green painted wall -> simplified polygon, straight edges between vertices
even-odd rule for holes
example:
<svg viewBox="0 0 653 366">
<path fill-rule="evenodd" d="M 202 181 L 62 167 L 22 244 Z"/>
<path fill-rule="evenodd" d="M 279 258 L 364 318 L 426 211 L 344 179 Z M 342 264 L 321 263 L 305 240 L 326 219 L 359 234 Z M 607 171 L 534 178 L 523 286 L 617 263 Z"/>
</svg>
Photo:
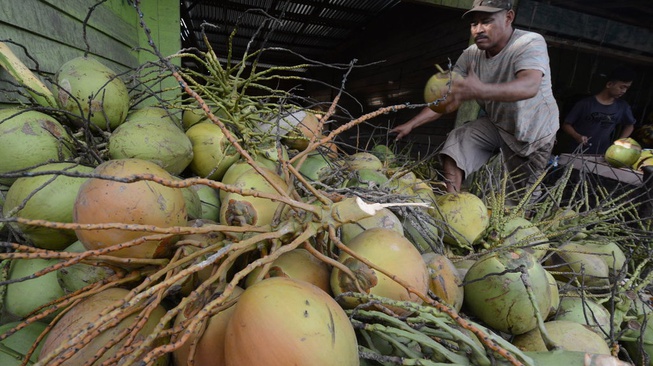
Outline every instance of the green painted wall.
<svg viewBox="0 0 653 366">
<path fill-rule="evenodd" d="M 27 51 L 38 63 L 38 69 L 47 74 L 53 74 L 66 61 L 84 54 L 86 47 L 83 23 L 89 11 L 98 1 L 94 0 L 19 0 L 3 5 L 0 15 L 0 40 L 10 40 L 24 46 Z M 147 61 L 153 60 L 153 55 L 139 48 L 150 49 L 145 33 L 139 25 L 139 17 L 135 8 L 127 0 L 108 0 L 95 8 L 89 18 L 86 34 L 90 53 L 118 73 L 137 67 Z M 181 47 L 179 22 L 180 18 L 179 2 L 175 0 L 146 0 L 142 5 L 143 19 L 152 32 L 152 37 L 164 56 L 176 53 Z M 10 44 L 11 49 L 31 68 L 35 70 L 36 64 L 29 59 L 21 48 Z M 0 89 L 11 89 L 10 85 L 3 81 L 11 78 L 6 72 L 0 70 Z"/>
</svg>

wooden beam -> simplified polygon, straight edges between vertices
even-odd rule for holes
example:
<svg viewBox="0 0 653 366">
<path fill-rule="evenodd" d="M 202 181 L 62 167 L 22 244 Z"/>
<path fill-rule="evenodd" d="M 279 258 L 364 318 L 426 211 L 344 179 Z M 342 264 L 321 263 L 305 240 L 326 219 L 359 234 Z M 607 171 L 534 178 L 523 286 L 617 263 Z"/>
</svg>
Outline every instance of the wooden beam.
<svg viewBox="0 0 653 366">
<path fill-rule="evenodd" d="M 615 48 L 623 50 L 631 50 L 653 55 L 653 32 L 644 28 L 617 22 L 603 18 L 553 6 L 532 0 L 521 0 L 518 9 L 515 25 L 528 29 L 551 33 L 561 37 L 595 43 L 604 48 Z"/>
<path fill-rule="evenodd" d="M 549 45 L 568 49 L 588 51 L 594 53 L 609 53 L 610 57 L 616 57 L 632 61 L 637 63 L 648 64 L 648 65 L 653 64 L 653 56 L 649 56 L 630 52 L 611 49 L 597 45 L 589 44 L 582 41 L 558 37 L 551 35 L 544 34 L 543 36 Z"/>
</svg>

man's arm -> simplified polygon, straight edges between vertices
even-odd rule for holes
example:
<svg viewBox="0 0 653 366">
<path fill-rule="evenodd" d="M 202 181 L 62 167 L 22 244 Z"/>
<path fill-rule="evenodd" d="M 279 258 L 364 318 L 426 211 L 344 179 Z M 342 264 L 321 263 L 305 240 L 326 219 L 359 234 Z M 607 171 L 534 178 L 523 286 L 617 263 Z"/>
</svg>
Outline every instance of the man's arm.
<svg viewBox="0 0 653 366">
<path fill-rule="evenodd" d="M 456 83 L 452 87 L 452 91 L 451 95 L 459 102 L 473 99 L 499 101 L 504 102 L 513 102 L 531 98 L 537 95 L 543 76 L 541 71 L 532 69 L 519 71 L 516 75 L 516 79 L 508 82 L 496 84 L 487 84 L 482 82 L 474 72 L 470 69 L 466 78 Z"/>
<path fill-rule="evenodd" d="M 625 124 L 627 125 L 623 125 L 622 128 L 621 133 L 619 138 L 625 138 L 630 137 L 630 136 L 634 130 L 634 125 L 630 124 Z"/>
<path fill-rule="evenodd" d="M 442 114 L 436 112 L 427 107 L 426 107 L 420 111 L 419 114 L 414 117 L 405 123 L 394 128 L 389 132 L 397 134 L 396 139 L 398 140 L 402 138 L 409 133 L 415 128 L 425 124 L 436 120 L 442 116 Z"/>
<path fill-rule="evenodd" d="M 579 134 L 571 124 L 567 122 L 564 122 L 561 127 L 562 130 L 573 138 L 578 143 L 583 145 L 587 145 L 589 138 L 586 136 Z"/>
</svg>

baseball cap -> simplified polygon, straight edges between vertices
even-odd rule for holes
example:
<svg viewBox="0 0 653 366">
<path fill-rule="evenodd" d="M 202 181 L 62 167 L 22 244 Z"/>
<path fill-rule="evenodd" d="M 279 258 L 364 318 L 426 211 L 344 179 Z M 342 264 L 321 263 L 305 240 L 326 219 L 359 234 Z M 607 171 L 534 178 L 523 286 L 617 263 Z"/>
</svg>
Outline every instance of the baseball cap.
<svg viewBox="0 0 653 366">
<path fill-rule="evenodd" d="M 512 0 L 475 0 L 471 9 L 463 14 L 462 18 L 464 18 L 473 12 L 480 12 L 493 13 L 505 10 L 509 10 L 512 9 Z"/>
</svg>

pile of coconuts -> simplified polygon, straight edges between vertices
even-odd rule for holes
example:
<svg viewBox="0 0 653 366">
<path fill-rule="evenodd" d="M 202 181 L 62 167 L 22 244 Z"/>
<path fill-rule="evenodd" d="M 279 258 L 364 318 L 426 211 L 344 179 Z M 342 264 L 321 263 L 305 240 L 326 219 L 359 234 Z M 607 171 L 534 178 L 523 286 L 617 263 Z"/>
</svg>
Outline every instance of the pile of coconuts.
<svg viewBox="0 0 653 366">
<path fill-rule="evenodd" d="M 348 152 L 336 142 L 338 133 L 372 118 L 363 116 L 328 132 L 330 114 L 288 102 L 288 92 L 261 88 L 269 93 L 265 104 L 247 93 L 264 77 L 252 70 L 242 73 L 245 62 L 215 68 L 216 55 L 209 51 L 197 58 L 211 73 L 206 77 L 181 68 L 169 73 L 187 88 L 181 102 L 137 107 L 124 80 L 100 60 L 88 55 L 68 61 L 55 76 L 52 93 L 59 107 L 45 113 L 35 108 L 11 107 L 0 110 L 0 157 L 2 230 L 6 251 L 0 254 L 3 276 L 1 365 L 283 365 L 514 364 L 534 365 L 627 363 L 648 360 L 653 333 L 648 331 L 650 270 L 641 244 L 648 229 L 646 220 L 629 222 L 638 209 L 622 197 L 599 192 L 600 200 L 584 194 L 588 187 L 564 177 L 551 184 L 543 199 L 531 204 L 530 191 L 521 192 L 518 206 L 505 205 L 512 198 L 503 185 L 479 184 L 457 194 L 441 191 L 442 182 L 421 175 L 407 157 L 384 144 Z M 441 99 L 457 76 L 445 73 L 429 81 L 429 104 Z M 199 80 L 215 88 L 193 89 Z"/>
</svg>

